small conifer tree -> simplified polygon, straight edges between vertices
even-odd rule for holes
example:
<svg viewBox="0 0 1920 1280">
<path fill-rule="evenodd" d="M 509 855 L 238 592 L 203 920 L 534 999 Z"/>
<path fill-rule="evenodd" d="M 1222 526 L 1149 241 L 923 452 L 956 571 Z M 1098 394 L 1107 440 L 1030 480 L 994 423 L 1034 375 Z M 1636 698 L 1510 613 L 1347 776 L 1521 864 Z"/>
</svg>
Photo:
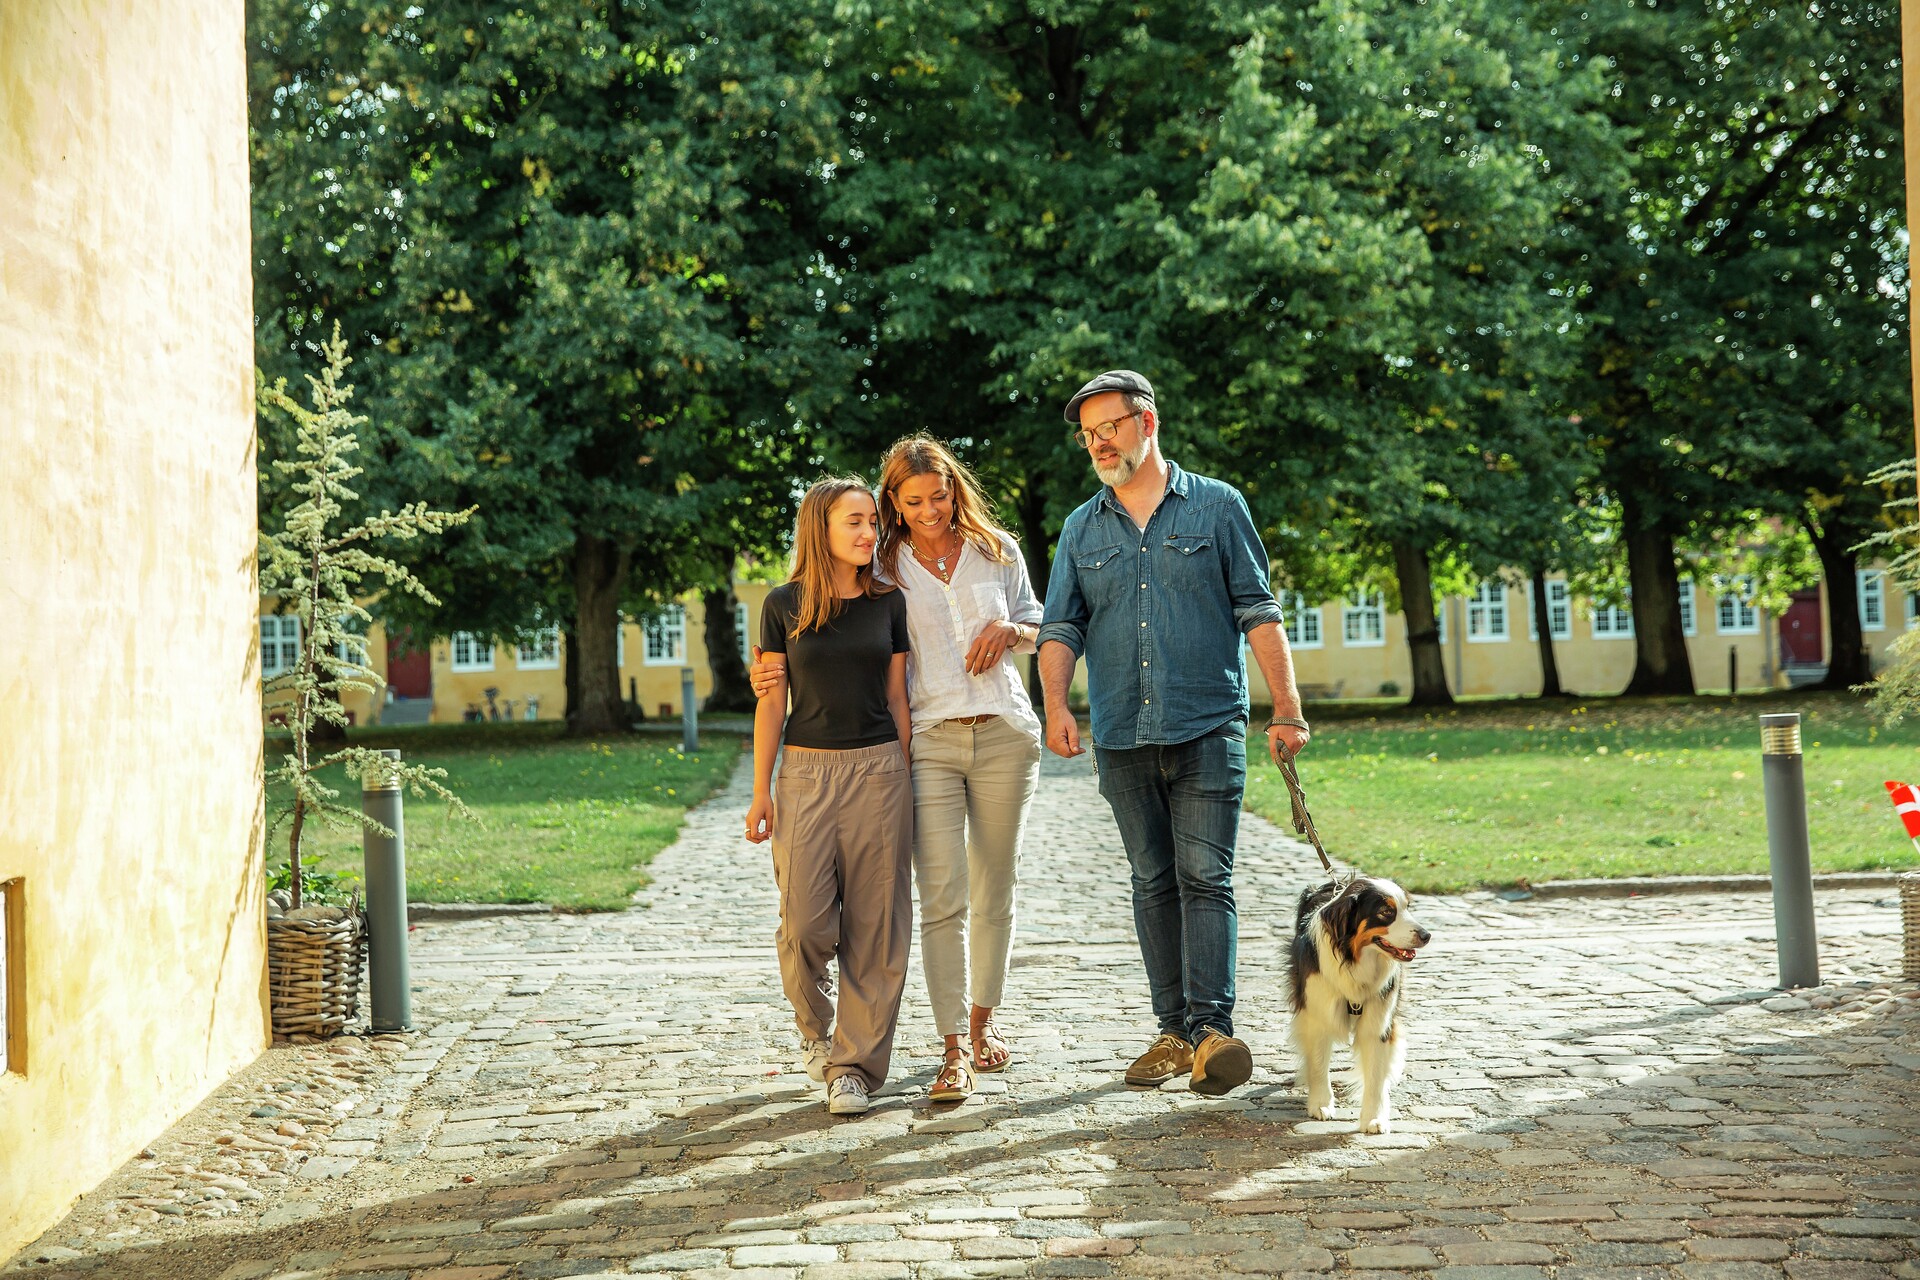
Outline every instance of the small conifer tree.
<svg viewBox="0 0 1920 1280">
<path fill-rule="evenodd" d="M 273 461 L 273 467 L 292 478 L 291 493 L 301 500 L 287 512 L 280 531 L 261 533 L 259 587 L 299 619 L 300 647 L 295 665 L 266 683 L 267 696 L 291 696 L 285 710 L 291 749 L 267 780 L 286 784 L 291 801 L 274 815 L 270 835 L 282 821 L 290 821 L 289 862 L 292 908 L 303 907 L 302 833 L 310 817 L 337 828 L 360 824 L 387 836 L 393 833 L 355 808 L 336 803 L 338 792 L 319 781 L 318 771 L 342 763 L 351 779 L 384 775 L 412 788 L 415 795 L 436 794 L 464 817 L 473 815 L 442 783 L 446 771 L 396 762 L 373 749 L 347 746 L 314 756 L 311 741 L 317 723 L 347 724 L 340 695 L 351 688 L 375 693 L 381 680 L 369 665 L 361 582 L 369 573 L 435 604 L 436 600 L 410 570 L 370 549 L 382 539 L 406 540 L 437 534 L 470 518 L 473 509 L 458 513 L 429 511 L 423 501 L 337 529 L 344 506 L 359 496 L 347 483 L 363 472 L 346 459 L 359 447 L 353 428 L 366 420 L 347 411 L 353 388 L 340 381 L 350 362 L 337 323 L 331 340 L 321 345 L 326 364 L 319 378 L 309 375 L 311 409 L 287 395 L 284 378 L 262 392 L 263 405 L 285 412 L 295 421 L 297 458 Z"/>
<path fill-rule="evenodd" d="M 1889 525 L 1869 538 L 1855 550 L 1872 549 L 1889 558 L 1885 576 L 1909 592 L 1920 590 L 1920 524 L 1915 518 L 1917 503 L 1914 491 L 1916 464 L 1912 457 L 1876 470 L 1865 483 L 1905 495 L 1883 503 Z M 1890 663 L 1871 686 L 1874 710 L 1889 726 L 1920 710 L 1920 627 L 1900 635 L 1890 647 Z"/>
</svg>

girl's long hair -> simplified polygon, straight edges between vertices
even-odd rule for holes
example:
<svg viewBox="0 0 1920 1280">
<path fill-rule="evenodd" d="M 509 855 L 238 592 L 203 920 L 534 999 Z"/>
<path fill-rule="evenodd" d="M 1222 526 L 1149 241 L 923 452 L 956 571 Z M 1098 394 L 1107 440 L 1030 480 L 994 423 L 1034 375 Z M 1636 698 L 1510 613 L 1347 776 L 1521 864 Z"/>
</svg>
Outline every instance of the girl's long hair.
<svg viewBox="0 0 1920 1280">
<path fill-rule="evenodd" d="M 879 534 L 875 559 L 891 582 L 900 583 L 897 562 L 902 547 L 908 540 L 903 516 L 895 502 L 896 488 L 910 478 L 930 474 L 940 475 L 953 500 L 953 523 L 964 539 L 992 561 L 1003 565 L 1013 563 L 1004 541 L 1013 538 L 994 519 L 995 514 L 971 471 L 942 443 L 923 431 L 897 440 L 883 456 L 878 500 Z"/>
<path fill-rule="evenodd" d="M 838 614 L 842 603 L 835 586 L 828 533 L 829 517 L 837 501 L 853 491 L 873 496 L 864 481 L 854 477 L 829 477 L 816 481 L 803 496 L 796 519 L 794 549 L 789 581 L 798 584 L 796 634 L 825 627 Z M 894 589 L 878 580 L 870 562 L 856 570 L 856 580 L 864 596 L 878 596 Z"/>
</svg>

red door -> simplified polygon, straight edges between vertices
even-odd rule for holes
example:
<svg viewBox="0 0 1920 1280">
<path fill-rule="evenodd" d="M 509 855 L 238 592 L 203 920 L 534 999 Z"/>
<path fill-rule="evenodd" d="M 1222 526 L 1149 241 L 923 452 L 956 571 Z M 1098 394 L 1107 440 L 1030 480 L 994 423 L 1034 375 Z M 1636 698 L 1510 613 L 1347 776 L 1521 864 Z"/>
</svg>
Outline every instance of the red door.
<svg viewBox="0 0 1920 1280">
<path fill-rule="evenodd" d="M 1780 624 L 1782 654 L 1784 665 L 1819 665 L 1824 659 L 1822 636 L 1822 618 L 1819 589 L 1796 592 Z"/>
<path fill-rule="evenodd" d="M 406 698 L 426 698 L 431 696 L 431 671 L 429 654 L 424 650 L 409 650 L 407 633 L 400 633 L 389 638 L 387 653 L 387 679 L 394 696 Z"/>
</svg>

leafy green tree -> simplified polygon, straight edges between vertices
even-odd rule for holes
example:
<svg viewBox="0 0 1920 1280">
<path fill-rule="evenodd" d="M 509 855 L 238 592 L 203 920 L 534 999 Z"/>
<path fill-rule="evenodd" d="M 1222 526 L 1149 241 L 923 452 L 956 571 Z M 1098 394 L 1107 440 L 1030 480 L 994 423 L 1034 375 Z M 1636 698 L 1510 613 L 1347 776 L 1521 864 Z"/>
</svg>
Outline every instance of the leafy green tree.
<svg viewBox="0 0 1920 1280">
<path fill-rule="evenodd" d="M 1622 506 L 1638 655 L 1628 692 L 1692 692 L 1678 609 L 1675 546 L 1703 527 L 1736 525 L 1755 508 L 1791 512 L 1821 531 L 1836 629 L 1851 615 L 1852 571 L 1843 554 L 1859 528 L 1855 481 L 1888 455 L 1877 449 L 1903 395 L 1889 376 L 1888 317 L 1902 305 L 1906 279 L 1891 246 L 1898 227 L 1897 6 L 1887 1 L 1781 5 L 1749 0 L 1665 4 L 1634 0 L 1614 6 L 1547 5 L 1534 11 L 1562 39 L 1567 55 L 1607 66 L 1612 120 L 1633 140 L 1631 180 L 1597 194 L 1577 232 L 1592 346 L 1588 415 L 1605 481 Z"/>
<path fill-rule="evenodd" d="M 382 477 L 400 489 L 483 510 L 421 573 L 445 606 L 398 611 L 392 621 L 425 629 L 519 633 L 543 619 L 567 618 L 570 725 L 593 735 L 624 727 L 614 651 L 619 610 L 677 592 L 697 530 L 734 496 L 708 480 L 712 443 L 746 402 L 778 405 L 765 419 L 785 433 L 815 410 L 778 395 L 810 375 L 833 387 L 837 344 L 817 342 L 810 208 L 834 154 L 834 116 L 811 10 L 740 0 L 676 7 L 536 0 L 507 11 L 475 0 L 424 8 L 374 0 L 315 6 L 266 1 L 251 19 L 259 358 L 269 370 L 298 355 L 319 313 L 336 314 L 373 350 L 364 379 L 381 425 Z"/>
</svg>

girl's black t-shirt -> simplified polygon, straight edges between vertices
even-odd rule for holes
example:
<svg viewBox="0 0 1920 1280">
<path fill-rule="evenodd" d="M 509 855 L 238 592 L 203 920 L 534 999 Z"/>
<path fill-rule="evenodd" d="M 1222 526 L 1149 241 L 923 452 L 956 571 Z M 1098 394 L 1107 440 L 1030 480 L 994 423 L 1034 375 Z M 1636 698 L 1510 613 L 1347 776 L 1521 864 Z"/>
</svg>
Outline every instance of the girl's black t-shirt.
<svg viewBox="0 0 1920 1280">
<path fill-rule="evenodd" d="M 909 652 L 906 605 L 900 591 L 843 599 L 835 617 L 822 628 L 796 633 L 799 585 L 787 582 L 770 592 L 763 609 L 760 646 L 767 653 L 785 653 L 791 705 L 785 732 L 786 744 L 806 748 L 842 750 L 881 745 L 899 740 L 899 730 L 887 703 L 887 683 L 893 654 Z"/>
</svg>

